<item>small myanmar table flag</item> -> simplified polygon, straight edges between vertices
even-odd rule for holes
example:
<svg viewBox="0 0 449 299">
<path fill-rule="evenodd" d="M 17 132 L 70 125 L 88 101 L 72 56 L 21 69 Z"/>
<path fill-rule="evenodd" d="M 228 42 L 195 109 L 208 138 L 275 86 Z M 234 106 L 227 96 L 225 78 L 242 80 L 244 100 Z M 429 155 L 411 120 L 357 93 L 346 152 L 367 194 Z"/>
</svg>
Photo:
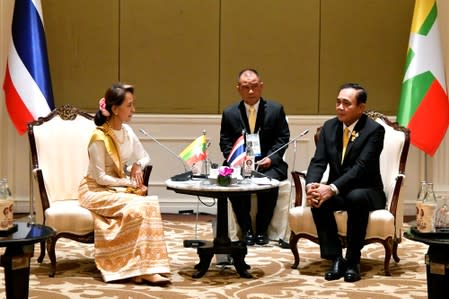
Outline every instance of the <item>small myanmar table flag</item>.
<svg viewBox="0 0 449 299">
<path fill-rule="evenodd" d="M 438 25 L 438 15 L 437 4 L 435 0 L 416 0 L 415 5 L 407 55 L 397 120 L 400 125 L 408 127 L 411 132 L 411 143 L 429 155 L 433 156 L 445 135 L 449 122 L 449 106 L 442 54 L 440 43 L 440 35 Z"/>
<path fill-rule="evenodd" d="M 207 142 L 205 133 L 204 134 L 197 138 L 180 153 L 179 156 L 181 158 L 190 166 L 200 161 L 206 160 L 207 156 L 207 151 L 206 153 L 207 146 L 206 142 Z"/>
</svg>

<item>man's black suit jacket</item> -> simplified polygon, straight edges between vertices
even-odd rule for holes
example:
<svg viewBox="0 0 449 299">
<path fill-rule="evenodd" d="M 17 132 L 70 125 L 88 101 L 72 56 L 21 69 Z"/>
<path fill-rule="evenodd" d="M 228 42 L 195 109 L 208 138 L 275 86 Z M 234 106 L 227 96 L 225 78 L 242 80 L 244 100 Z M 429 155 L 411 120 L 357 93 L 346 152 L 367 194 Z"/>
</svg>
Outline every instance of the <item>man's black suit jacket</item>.
<svg viewBox="0 0 449 299">
<path fill-rule="evenodd" d="M 255 159 L 256 161 L 261 159 L 272 153 L 284 145 L 289 142 L 290 133 L 283 106 L 276 102 L 262 99 L 260 99 L 255 128 L 255 132 L 259 132 L 261 151 L 261 157 Z M 226 161 L 232 148 L 237 139 L 241 136 L 243 130 L 248 133 L 250 130 L 245 106 L 243 100 L 226 108 L 222 115 L 220 137 L 220 148 Z M 287 178 L 288 164 L 282 159 L 287 146 L 270 157 L 272 161 L 272 165 L 269 170 L 262 171 L 276 179 L 283 180 Z"/>
<path fill-rule="evenodd" d="M 370 188 L 379 190 L 383 190 L 383 185 L 381 177 L 379 162 L 380 155 L 383 148 L 383 143 L 385 131 L 383 126 L 363 114 L 354 128 L 349 141 L 343 163 L 341 165 L 343 125 L 336 117 L 325 122 L 320 132 L 319 139 L 316 148 L 315 154 L 310 163 L 307 172 L 306 183 L 320 182 L 327 165 L 330 164 L 328 184 L 334 184 L 342 195 L 356 188 Z"/>
</svg>

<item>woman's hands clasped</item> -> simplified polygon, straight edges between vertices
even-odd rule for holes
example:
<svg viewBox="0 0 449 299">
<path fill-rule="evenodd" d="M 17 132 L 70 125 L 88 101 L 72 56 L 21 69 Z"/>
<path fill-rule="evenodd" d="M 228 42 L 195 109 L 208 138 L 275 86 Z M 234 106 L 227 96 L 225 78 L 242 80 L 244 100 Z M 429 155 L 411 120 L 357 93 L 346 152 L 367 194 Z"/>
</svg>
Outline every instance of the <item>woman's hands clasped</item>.
<svg viewBox="0 0 449 299">
<path fill-rule="evenodd" d="M 139 193 L 143 193 L 146 194 L 147 190 L 147 186 L 144 185 L 143 176 L 143 171 L 141 166 L 137 163 L 133 163 L 131 170 L 130 177 L 135 186 L 139 191 Z"/>
</svg>

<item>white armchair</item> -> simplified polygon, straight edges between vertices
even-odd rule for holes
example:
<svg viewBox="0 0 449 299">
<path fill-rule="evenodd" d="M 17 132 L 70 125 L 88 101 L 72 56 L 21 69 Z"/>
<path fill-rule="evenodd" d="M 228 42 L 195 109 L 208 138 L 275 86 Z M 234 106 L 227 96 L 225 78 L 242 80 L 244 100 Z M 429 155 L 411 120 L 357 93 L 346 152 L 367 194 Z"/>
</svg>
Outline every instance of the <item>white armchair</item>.
<svg viewBox="0 0 449 299">
<path fill-rule="evenodd" d="M 94 243 L 94 228 L 93 217 L 90 211 L 80 206 L 78 200 L 78 189 L 81 179 L 86 175 L 88 164 L 88 145 L 92 133 L 96 126 L 93 121 L 93 116 L 69 105 L 65 105 L 54 110 L 47 117 L 42 117 L 28 125 L 28 134 L 31 151 L 34 201 L 36 216 L 36 222 L 53 228 L 57 234 L 47 240 L 47 250 L 51 262 L 50 277 L 55 276 L 56 266 L 56 258 L 55 249 L 57 240 L 62 237 L 85 243 Z M 37 262 L 42 262 L 45 255 L 45 242 L 41 242 L 41 252 Z M 152 167 L 150 166 L 144 170 L 144 182 L 148 182 Z"/>
<path fill-rule="evenodd" d="M 380 159 L 380 167 L 384 189 L 387 199 L 386 208 L 382 210 L 375 210 L 370 213 L 366 236 L 365 240 L 365 244 L 377 242 L 382 243 L 385 249 L 385 254 L 384 265 L 385 275 L 390 275 L 389 264 L 392 255 L 397 263 L 400 259 L 397 253 L 398 245 L 401 241 L 403 220 L 403 200 L 400 196 L 400 190 L 403 182 L 406 162 L 410 143 L 410 130 L 400 126 L 396 123 L 389 121 L 386 117 L 379 113 L 372 111 L 367 111 L 367 115 L 385 127 L 384 147 Z M 297 245 L 299 238 L 306 238 L 318 244 L 318 238 L 310 207 L 307 204 L 305 198 L 305 174 L 297 171 L 292 171 L 292 174 L 295 186 L 295 207 L 291 208 L 289 212 L 289 225 L 291 229 L 290 246 L 295 260 L 291 268 L 297 268 L 300 260 Z M 346 233 L 347 213 L 344 211 L 336 211 L 334 214 L 337 222 L 338 232 L 344 247 L 346 242 Z M 318 128 L 314 138 L 317 142 L 320 128 Z"/>
</svg>

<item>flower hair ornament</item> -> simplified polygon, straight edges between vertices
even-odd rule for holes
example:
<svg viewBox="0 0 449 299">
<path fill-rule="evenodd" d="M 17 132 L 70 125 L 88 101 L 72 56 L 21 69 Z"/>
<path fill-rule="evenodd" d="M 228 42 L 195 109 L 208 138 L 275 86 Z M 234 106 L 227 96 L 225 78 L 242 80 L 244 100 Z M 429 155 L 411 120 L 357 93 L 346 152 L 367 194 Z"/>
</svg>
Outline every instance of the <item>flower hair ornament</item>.
<svg viewBox="0 0 449 299">
<path fill-rule="evenodd" d="M 108 117 L 110 116 L 110 114 L 108 110 L 106 108 L 106 104 L 105 99 L 104 97 L 99 100 L 99 109 L 101 112 L 103 116 Z"/>
</svg>

